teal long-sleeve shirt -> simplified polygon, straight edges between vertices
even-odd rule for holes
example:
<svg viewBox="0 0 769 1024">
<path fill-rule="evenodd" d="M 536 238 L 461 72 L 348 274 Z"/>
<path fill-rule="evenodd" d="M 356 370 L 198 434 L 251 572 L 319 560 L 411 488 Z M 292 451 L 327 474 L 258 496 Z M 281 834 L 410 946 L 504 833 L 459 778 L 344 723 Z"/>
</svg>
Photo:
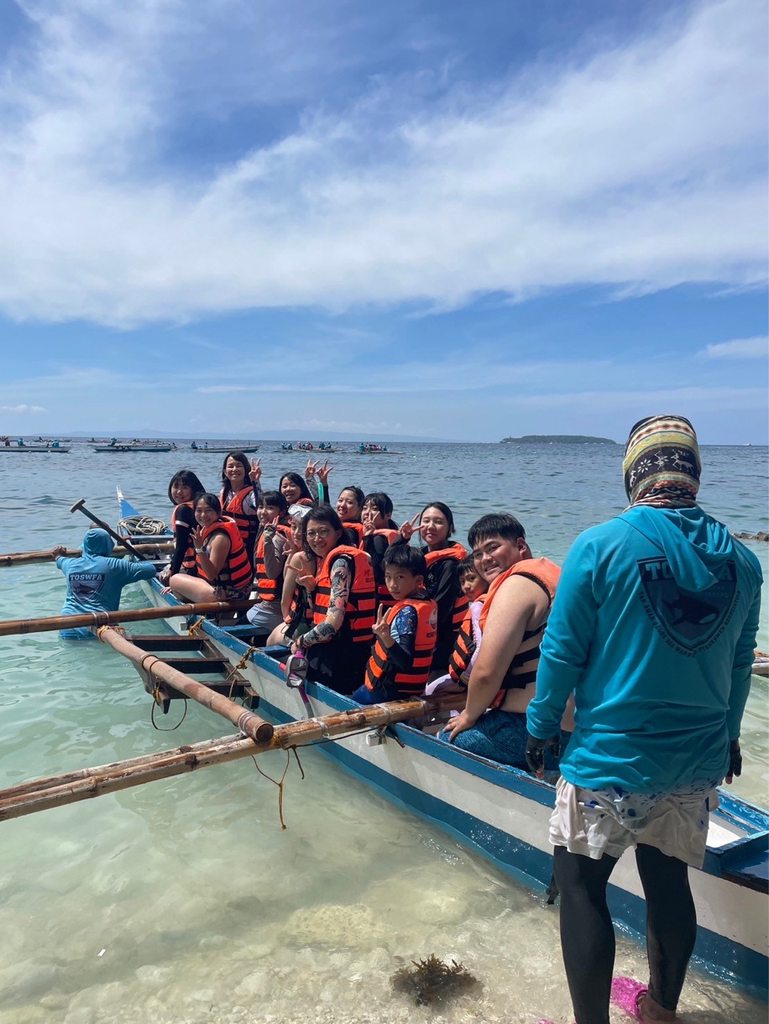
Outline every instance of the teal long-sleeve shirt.
<svg viewBox="0 0 769 1024">
<path fill-rule="evenodd" d="M 595 789 L 617 786 L 631 792 L 663 792 L 723 779 L 727 768 L 729 740 L 737 738 L 748 693 L 760 604 L 761 569 L 754 555 L 700 508 L 671 510 L 639 506 L 580 535 L 567 557 L 543 642 L 535 696 L 528 709 L 529 733 L 543 739 L 558 733 L 561 714 L 572 691 L 576 700 L 575 731 L 560 766 L 563 776 L 575 785 Z"/>
</svg>

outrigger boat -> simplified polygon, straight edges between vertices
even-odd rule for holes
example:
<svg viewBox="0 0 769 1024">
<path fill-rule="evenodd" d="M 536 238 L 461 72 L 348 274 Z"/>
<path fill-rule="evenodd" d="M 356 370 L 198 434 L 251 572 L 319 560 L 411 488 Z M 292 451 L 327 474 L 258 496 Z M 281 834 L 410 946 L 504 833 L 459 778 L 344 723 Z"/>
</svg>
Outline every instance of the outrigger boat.
<svg viewBox="0 0 769 1024">
<path fill-rule="evenodd" d="M 246 454 L 259 451 L 259 445 L 237 446 L 237 445 L 225 447 L 219 446 L 215 447 L 204 445 L 192 444 L 188 447 L 194 452 L 199 453 L 208 453 L 227 454 L 233 451 L 240 451 Z"/>
<path fill-rule="evenodd" d="M 399 724 L 330 740 L 320 748 L 339 765 L 401 807 L 426 818 L 530 888 L 542 892 L 551 880 L 552 858 L 547 838 L 549 814 L 554 801 L 554 787 L 521 771 L 460 750 L 409 724 Z M 722 790 L 720 807 L 711 814 L 704 868 L 689 873 L 699 921 L 695 955 L 701 967 L 765 998 L 768 994 L 769 890 L 769 813 Z M 291 677 L 279 660 L 286 650 L 255 650 L 248 645 L 251 626 L 224 626 L 207 619 L 197 623 L 210 651 L 236 668 L 245 685 L 259 697 L 259 712 L 279 724 L 305 720 L 316 722 L 326 716 L 360 709 L 356 703 L 320 684 Z M 625 854 L 615 868 L 610 887 L 610 905 L 615 922 L 639 936 L 644 934 L 646 909 L 633 857 Z M 154 605 L 172 610 L 179 603 L 154 580 L 142 583 Z M 119 494 L 121 520 L 137 515 L 136 509 Z M 184 619 L 170 618 L 167 624 L 180 636 L 188 635 Z M 148 539 L 133 536 L 134 543 Z"/>
<path fill-rule="evenodd" d="M 51 444 L 25 444 L 21 445 L 16 444 L 12 445 L 4 445 L 0 446 L 0 452 L 29 453 L 60 453 L 65 454 L 70 452 L 70 446 L 55 446 Z"/>
<path fill-rule="evenodd" d="M 99 453 L 125 453 L 129 452 L 148 453 L 165 453 L 173 451 L 176 446 L 171 444 L 145 445 L 126 443 L 121 443 L 117 444 L 109 444 L 94 446 L 93 451 Z"/>
</svg>

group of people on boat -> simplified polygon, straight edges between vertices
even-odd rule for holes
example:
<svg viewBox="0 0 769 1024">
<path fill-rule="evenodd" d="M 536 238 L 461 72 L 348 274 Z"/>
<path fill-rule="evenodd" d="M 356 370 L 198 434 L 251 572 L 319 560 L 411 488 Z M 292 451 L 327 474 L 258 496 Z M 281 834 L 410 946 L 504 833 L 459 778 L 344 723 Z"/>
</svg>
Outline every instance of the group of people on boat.
<svg viewBox="0 0 769 1024">
<path fill-rule="evenodd" d="M 335 450 L 332 443 L 321 441 L 316 445 L 309 441 L 304 442 L 298 442 L 295 444 L 292 442 L 285 442 L 281 443 L 281 450 L 286 451 L 299 451 L 310 452 L 316 450 L 323 452 L 332 452 Z"/>
<path fill-rule="evenodd" d="M 452 509 L 437 499 L 398 527 L 389 495 L 345 485 L 331 504 L 328 466 L 309 461 L 304 476 L 285 472 L 274 490 L 263 490 L 261 463 L 233 450 L 223 462 L 220 494 L 208 493 L 192 470 L 180 470 L 169 483 L 176 546 L 162 581 L 184 599 L 257 597 L 248 614 L 256 644 L 281 644 L 307 659 L 308 676 L 366 705 L 449 688 L 465 694 L 464 707 L 444 727 L 440 737 L 465 751 L 543 776 L 547 769 L 560 772 L 550 828 L 556 885 L 561 894 L 561 940 L 571 996 L 578 1024 L 608 1024 L 615 940 L 605 892 L 622 851 L 633 846 L 646 899 L 650 981 L 633 996 L 633 1013 L 645 1023 L 674 1021 L 697 925 L 686 869 L 704 860 L 709 812 L 717 803 L 716 785 L 741 773 L 740 723 L 748 694 L 763 580 L 757 558 L 696 503 L 701 467 L 695 429 L 683 416 L 651 416 L 632 427 L 622 463 L 629 506 L 622 514 L 578 537 L 562 568 L 532 553 L 523 525 L 507 511 L 483 515 L 471 527 L 466 548 L 455 539 Z"/>
</svg>

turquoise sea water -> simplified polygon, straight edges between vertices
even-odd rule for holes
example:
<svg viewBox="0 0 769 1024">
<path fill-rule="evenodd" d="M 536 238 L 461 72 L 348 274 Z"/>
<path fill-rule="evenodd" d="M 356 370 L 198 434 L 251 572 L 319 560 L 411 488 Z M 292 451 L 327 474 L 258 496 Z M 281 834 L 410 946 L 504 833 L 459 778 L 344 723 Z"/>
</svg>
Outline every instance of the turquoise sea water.
<svg viewBox="0 0 769 1024">
<path fill-rule="evenodd" d="M 571 1022 L 559 955 L 556 912 L 427 825 L 393 807 L 324 761 L 315 750 L 303 754 L 305 781 L 291 768 L 285 802 L 286 832 L 278 826 L 275 787 L 245 761 L 1 824 L 0 895 L 0 1024 L 136 1022 L 167 1024 L 316 1021 L 533 1022 L 544 1016 Z M 133 669 L 101 644 L 63 644 L 54 632 L 0 639 L 0 786 L 226 734 L 228 728 L 195 706 L 175 732 L 161 734 L 150 725 L 150 704 Z M 621 449 L 587 446 L 403 445 L 401 455 L 334 454 L 331 492 L 351 483 L 391 493 L 399 522 L 437 498 L 453 507 L 460 540 L 479 513 L 510 509 L 524 522 L 534 551 L 561 560 L 576 532 L 622 509 Z M 2 551 L 79 545 L 87 521 L 67 510 L 81 496 L 97 514 L 114 522 L 116 483 L 147 513 L 168 518 L 167 483 L 173 472 L 187 464 L 215 491 L 223 456 L 203 453 L 100 455 L 79 444 L 67 455 L 0 454 Z M 735 530 L 767 530 L 767 449 L 705 447 L 702 504 Z M 389 978 L 402 962 L 432 954 L 461 960 L 482 982 L 482 988 L 437 1012 L 414 1007 L 391 991 Z M 63 582 L 52 564 L 0 569 L 0 618 L 57 614 Z M 681 1007 L 695 1024 L 764 1022 L 767 1008 L 711 979 L 692 973 Z M 767 804 L 767 680 L 755 679 L 742 736 L 746 769 L 735 790 L 759 803 Z M 285 469 L 303 470 L 305 457 L 264 441 L 261 452 L 267 486 Z M 644 977 L 643 950 L 621 940 L 617 970 Z M 283 755 L 271 754 L 260 763 L 274 777 L 283 772 Z M 769 650 L 766 607 L 759 646 Z M 766 567 L 768 545 L 753 545 Z M 138 588 L 123 604 L 141 606 Z"/>
</svg>

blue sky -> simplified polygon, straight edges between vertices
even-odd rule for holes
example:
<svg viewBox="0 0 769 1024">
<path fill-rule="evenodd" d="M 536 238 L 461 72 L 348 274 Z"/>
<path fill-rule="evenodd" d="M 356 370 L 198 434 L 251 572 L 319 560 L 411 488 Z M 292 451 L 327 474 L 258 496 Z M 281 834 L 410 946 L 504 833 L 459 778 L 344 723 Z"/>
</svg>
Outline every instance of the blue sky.
<svg viewBox="0 0 769 1024">
<path fill-rule="evenodd" d="M 395 0 L 379 6 L 344 0 L 141 0 L 127 5 L 96 0 L 24 0 L 0 6 L 0 291 L 0 432 L 32 434 L 84 430 L 256 436 L 275 430 L 318 439 L 334 431 L 364 437 L 406 435 L 489 441 L 525 433 L 586 433 L 621 438 L 640 415 L 671 410 L 691 416 L 704 443 L 767 443 L 767 18 L 764 0 L 664 3 L 631 0 L 426 2 Z"/>
</svg>

